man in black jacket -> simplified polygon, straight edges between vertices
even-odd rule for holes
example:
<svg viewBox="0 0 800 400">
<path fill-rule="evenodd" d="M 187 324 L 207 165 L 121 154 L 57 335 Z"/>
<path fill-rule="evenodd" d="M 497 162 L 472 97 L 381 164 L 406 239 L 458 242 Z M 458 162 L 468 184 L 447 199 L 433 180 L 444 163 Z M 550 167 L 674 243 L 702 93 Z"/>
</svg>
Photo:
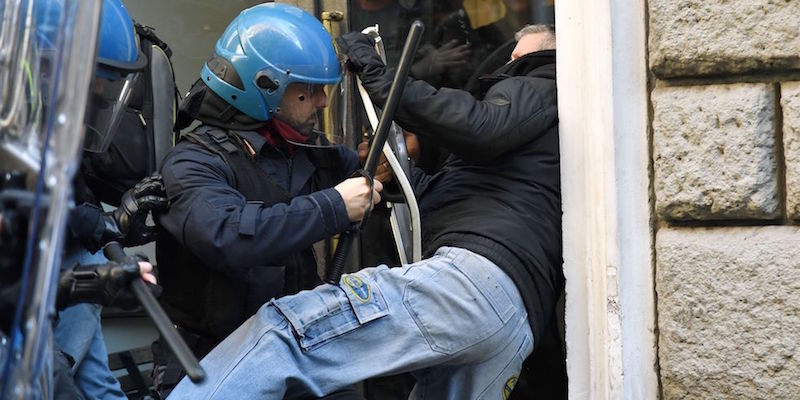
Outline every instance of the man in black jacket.
<svg viewBox="0 0 800 400">
<path fill-rule="evenodd" d="M 310 394 L 321 395 L 369 377 L 411 371 L 418 380 L 413 395 L 429 398 L 506 398 L 516 383 L 523 359 L 530 354 L 552 316 L 557 296 L 562 287 L 560 187 L 555 72 L 554 31 L 527 33 L 523 30 L 512 60 L 487 79 L 485 95 L 478 100 L 465 91 L 443 88 L 438 90 L 424 82 L 410 79 L 395 118 L 407 130 L 434 137 L 453 153 L 439 173 L 429 176 L 417 171 L 412 177 L 421 208 L 426 258 L 420 262 L 391 269 L 383 265 L 343 276 L 338 286 L 328 285 L 270 302 L 217 347 L 202 362 L 209 374 L 207 381 L 197 386 L 184 379 L 173 394 L 175 398 L 290 398 Z M 371 38 L 357 33 L 342 36 L 338 42 L 372 98 L 380 107 L 386 102 L 392 76 L 374 52 Z"/>
</svg>

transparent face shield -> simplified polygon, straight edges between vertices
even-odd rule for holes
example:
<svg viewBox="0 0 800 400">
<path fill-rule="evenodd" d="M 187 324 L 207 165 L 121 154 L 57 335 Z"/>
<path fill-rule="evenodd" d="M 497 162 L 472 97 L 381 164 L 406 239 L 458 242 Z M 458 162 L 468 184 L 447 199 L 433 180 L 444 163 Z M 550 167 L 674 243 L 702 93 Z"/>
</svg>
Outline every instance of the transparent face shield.
<svg viewBox="0 0 800 400">
<path fill-rule="evenodd" d="M 326 148 L 345 143 L 343 139 L 341 125 L 333 116 L 331 110 L 338 104 L 340 97 L 340 84 L 326 85 L 302 83 L 292 83 L 285 89 L 281 105 L 272 117 L 277 120 L 292 127 L 300 135 L 282 135 L 287 141 L 297 146 L 319 148 Z"/>
<path fill-rule="evenodd" d="M 98 71 L 90 87 L 86 115 L 86 130 L 83 147 L 86 151 L 98 153 L 104 152 L 108 149 L 129 101 L 137 80 L 139 79 L 140 73 L 129 73 L 115 79 L 109 79 L 108 75 L 113 75 L 105 71 Z M 104 68 L 98 65 L 98 69 Z"/>
<path fill-rule="evenodd" d="M 328 86 L 326 88 L 328 100 L 328 107 L 323 110 L 322 122 L 327 136 L 337 143 L 349 148 L 355 149 L 365 136 L 354 128 L 353 119 L 343 117 L 349 115 L 353 112 L 352 107 L 352 101 L 347 100 L 353 93 L 345 89 L 352 83 L 353 75 L 347 72 L 346 67 L 342 66 L 342 78 L 337 84 Z"/>
<path fill-rule="evenodd" d="M 317 65 L 295 65 L 285 70 L 287 75 L 282 74 L 283 68 L 272 67 L 259 72 L 255 75 L 254 84 L 261 92 L 264 99 L 272 99 L 280 95 L 280 103 L 275 110 L 270 107 L 270 115 L 273 120 L 272 125 L 278 127 L 292 127 L 288 135 L 286 129 L 279 129 L 282 137 L 296 146 L 319 148 L 329 148 L 343 143 L 342 129 L 335 110 L 341 102 L 341 77 L 335 78 L 327 74 L 326 62 L 321 61 Z M 318 78 L 305 80 L 304 76 L 321 76 L 325 76 L 324 81 L 337 81 L 332 84 L 317 83 L 323 78 Z M 283 76 L 290 81 L 287 85 L 280 81 Z M 277 94 L 280 86 L 284 85 L 282 93 Z M 324 68 L 325 74 L 319 71 Z"/>
</svg>

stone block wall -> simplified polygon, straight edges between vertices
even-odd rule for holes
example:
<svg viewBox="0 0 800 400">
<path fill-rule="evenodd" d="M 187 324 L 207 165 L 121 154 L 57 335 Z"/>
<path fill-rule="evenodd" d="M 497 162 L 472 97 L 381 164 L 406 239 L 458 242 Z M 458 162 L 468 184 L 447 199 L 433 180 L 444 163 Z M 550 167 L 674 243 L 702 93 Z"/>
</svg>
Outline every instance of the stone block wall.
<svg viewBox="0 0 800 400">
<path fill-rule="evenodd" d="M 800 68 L 800 18 L 800 6 L 796 0 L 756 0 L 740 1 L 718 0 L 659 0 L 649 2 L 650 35 L 649 46 L 651 70 L 660 77 L 690 76 L 783 70 Z"/>
<path fill-rule="evenodd" d="M 780 195 L 777 163 L 776 112 L 775 108 L 776 88 L 771 84 L 736 83 L 732 84 L 657 88 L 652 92 L 651 99 L 655 112 L 653 122 L 654 161 L 655 169 L 654 183 L 657 194 L 656 210 L 660 218 L 674 220 L 730 219 L 774 219 L 780 215 Z"/>
<path fill-rule="evenodd" d="M 783 134 L 784 156 L 787 165 L 792 167 L 786 169 L 786 182 L 787 216 L 794 220 L 800 220 L 800 81 L 795 82 L 786 82 L 781 85 L 781 89 L 780 104 L 783 111 Z"/>
<path fill-rule="evenodd" d="M 796 399 L 800 393 L 799 365 L 800 347 L 800 286 L 800 228 L 785 226 L 761 227 L 663 228 L 658 233 L 656 245 L 659 328 L 659 360 L 664 398 L 699 399 Z"/>
<path fill-rule="evenodd" d="M 658 225 L 655 249 L 659 360 L 662 398 L 667 399 L 795 399 L 800 398 L 800 179 L 800 0 L 754 0 L 735 2 L 724 0 L 649 0 L 649 61 L 651 75 L 652 143 L 654 210 Z"/>
</svg>

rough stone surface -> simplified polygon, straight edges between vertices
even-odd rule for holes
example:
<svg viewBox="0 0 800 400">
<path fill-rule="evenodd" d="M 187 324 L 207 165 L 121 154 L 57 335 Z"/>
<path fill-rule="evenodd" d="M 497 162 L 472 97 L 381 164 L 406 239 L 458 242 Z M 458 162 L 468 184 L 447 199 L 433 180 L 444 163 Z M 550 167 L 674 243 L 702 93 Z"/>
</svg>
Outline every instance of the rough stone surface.
<svg viewBox="0 0 800 400">
<path fill-rule="evenodd" d="M 799 69 L 800 63 L 800 0 L 754 0 L 740 1 L 718 0 L 652 0 L 648 2 L 649 8 L 649 46 L 651 70 L 661 78 L 682 76 L 749 72 L 767 70 Z"/>
<path fill-rule="evenodd" d="M 658 299 L 659 358 L 663 399 L 797 399 L 800 394 L 800 262 L 800 228 L 785 226 L 738 228 L 660 229 L 656 241 L 656 287 Z"/>
<path fill-rule="evenodd" d="M 790 219 L 800 220 L 800 82 L 785 82 L 781 84 L 781 104 L 783 116 L 783 134 L 784 152 L 786 167 L 786 175 L 787 215 Z"/>
<path fill-rule="evenodd" d="M 654 110 L 654 183 L 656 198 L 656 210 L 660 217 L 670 220 L 749 219 L 772 219 L 780 214 L 780 200 L 776 167 L 775 86 L 771 84 L 733 84 L 702 86 L 656 88 L 652 94 Z"/>
</svg>

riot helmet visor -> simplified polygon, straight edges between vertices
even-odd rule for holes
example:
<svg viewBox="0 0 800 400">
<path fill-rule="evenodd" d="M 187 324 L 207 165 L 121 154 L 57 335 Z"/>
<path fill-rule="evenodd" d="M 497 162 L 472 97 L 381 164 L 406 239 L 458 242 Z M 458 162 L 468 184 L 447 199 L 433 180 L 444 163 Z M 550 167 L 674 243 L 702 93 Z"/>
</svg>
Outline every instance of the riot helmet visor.
<svg viewBox="0 0 800 400">
<path fill-rule="evenodd" d="M 88 107 L 86 117 L 86 132 L 84 142 L 84 150 L 91 152 L 101 153 L 107 151 L 130 99 L 133 90 L 141 73 L 130 73 L 117 79 L 109 79 L 109 75 L 97 73 L 90 88 Z"/>
</svg>

